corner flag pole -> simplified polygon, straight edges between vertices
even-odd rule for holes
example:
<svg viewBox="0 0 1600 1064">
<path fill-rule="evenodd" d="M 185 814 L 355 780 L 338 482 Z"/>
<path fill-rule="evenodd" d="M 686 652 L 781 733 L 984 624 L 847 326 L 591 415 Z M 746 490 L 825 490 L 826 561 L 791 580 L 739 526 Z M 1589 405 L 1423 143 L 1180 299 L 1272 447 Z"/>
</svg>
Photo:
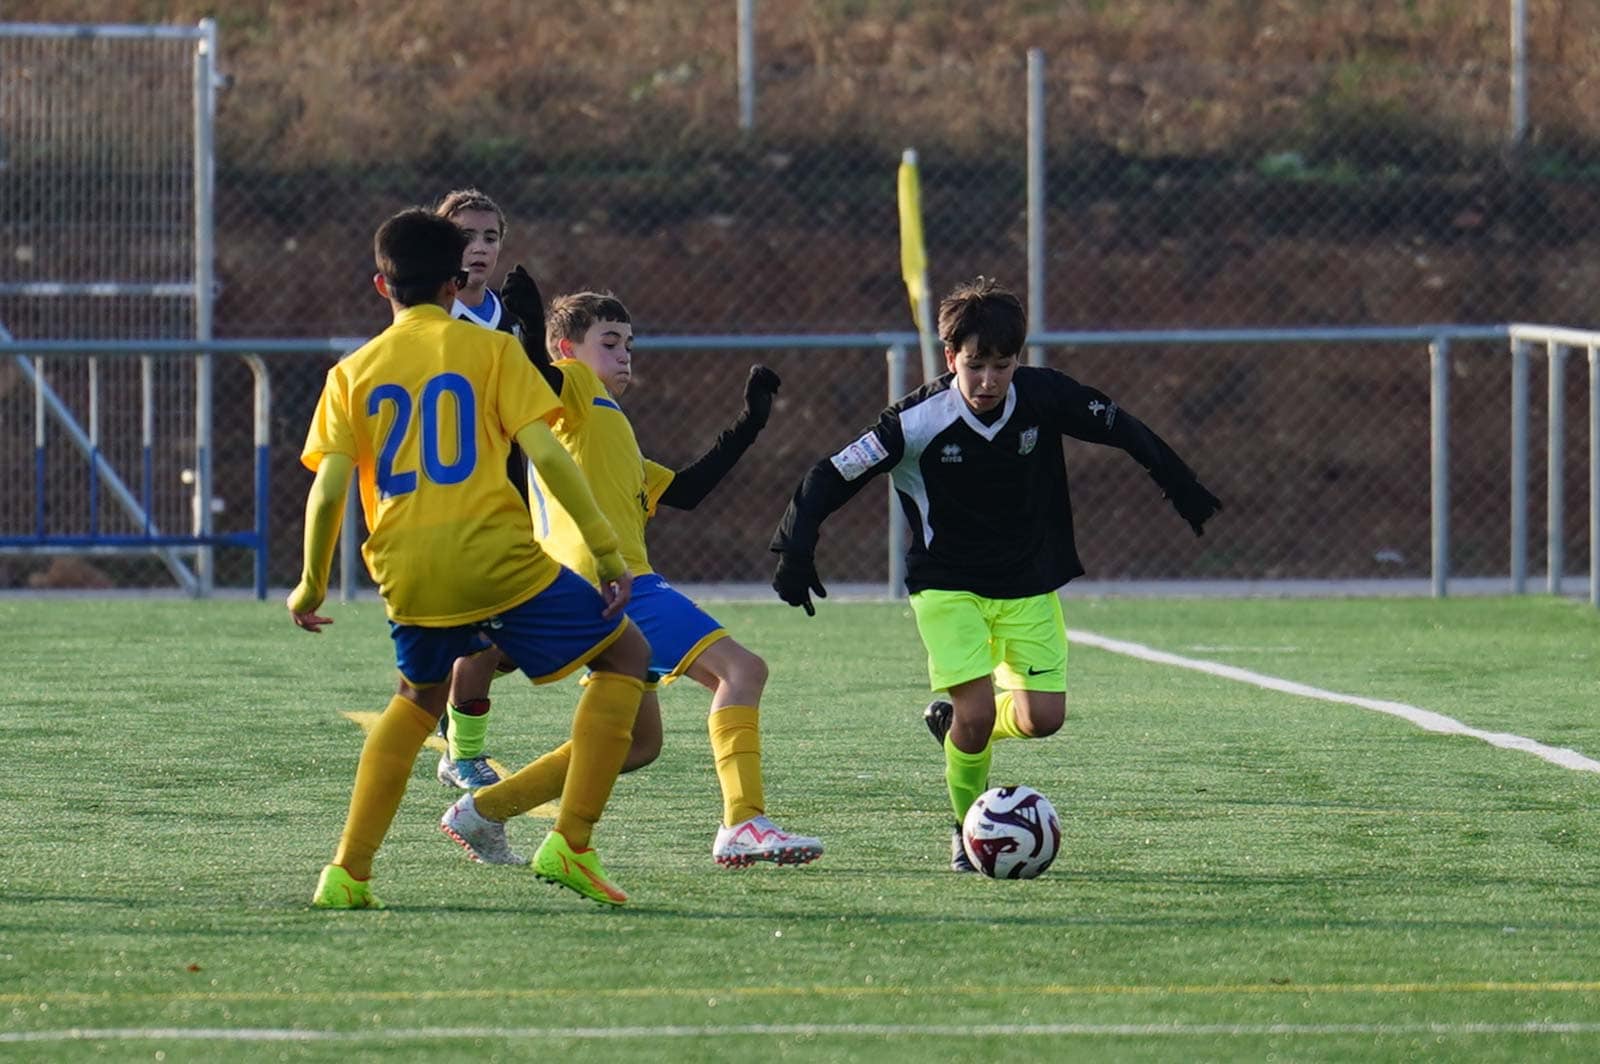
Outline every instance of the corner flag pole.
<svg viewBox="0 0 1600 1064">
<path fill-rule="evenodd" d="M 914 149 L 905 149 L 899 169 L 897 184 L 901 244 L 902 274 L 910 300 L 921 352 L 924 384 L 935 379 L 942 373 L 933 325 L 923 233 L 917 153 Z"/>
</svg>

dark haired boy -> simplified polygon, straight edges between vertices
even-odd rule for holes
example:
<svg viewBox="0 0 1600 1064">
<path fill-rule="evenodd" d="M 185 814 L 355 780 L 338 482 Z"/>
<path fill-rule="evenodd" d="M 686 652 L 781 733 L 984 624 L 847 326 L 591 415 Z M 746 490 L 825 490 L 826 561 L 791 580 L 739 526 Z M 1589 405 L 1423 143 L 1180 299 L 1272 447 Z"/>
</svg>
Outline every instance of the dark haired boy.
<svg viewBox="0 0 1600 1064">
<path fill-rule="evenodd" d="M 371 864 L 401 800 L 417 753 L 443 712 L 452 663 L 489 636 L 533 681 L 549 683 L 586 664 L 595 671 L 574 712 L 569 771 L 559 819 L 532 859 L 536 875 L 606 904 L 622 904 L 627 895 L 609 881 L 589 841 L 627 751 L 649 657 L 648 644 L 623 615 L 631 584 L 614 532 L 599 512 L 581 474 L 549 430 L 560 404 L 514 339 L 450 319 L 466 237 L 454 223 L 418 207 L 389 217 L 375 234 L 376 288 L 390 303 L 395 319 L 386 330 L 330 369 L 302 453 L 302 462 L 316 473 L 306 504 L 303 574 L 286 602 L 294 624 L 315 634 L 332 620 L 319 615 L 351 471 L 355 469 L 369 534 L 362 555 L 386 605 L 400 678 L 397 692 L 363 744 L 345 827 L 333 862 L 324 867 L 312 900 L 315 906 L 344 909 L 381 907 L 370 887 Z M 515 439 L 577 518 L 600 578 L 600 589 L 553 561 L 536 545 L 527 511 L 504 473 L 510 440 Z M 528 777 L 519 773 L 456 802 L 440 826 L 478 861 L 506 864 L 528 863 L 509 849 L 504 821 L 528 808 Z"/>
<path fill-rule="evenodd" d="M 973 801 L 987 788 L 992 740 L 1050 736 L 1064 724 L 1067 645 L 1058 588 L 1084 572 L 1076 552 L 1061 435 L 1122 448 L 1143 466 L 1197 536 L 1222 504 L 1160 437 L 1104 394 L 1056 370 L 1017 365 L 1027 334 L 1026 314 L 1015 294 L 982 277 L 956 288 L 940 305 L 939 329 L 949 373 L 889 406 L 871 429 L 806 473 L 770 545 L 780 555 L 772 585 L 784 601 L 814 615 L 810 592 L 826 597 L 813 558 L 822 522 L 880 473 L 891 474 L 911 533 L 905 584 L 928 657 L 931 688 L 950 695 L 927 706 L 924 720 L 944 749 L 947 787 L 956 822 L 952 840 L 952 869 L 973 871 L 961 845 L 960 824 Z"/>
</svg>

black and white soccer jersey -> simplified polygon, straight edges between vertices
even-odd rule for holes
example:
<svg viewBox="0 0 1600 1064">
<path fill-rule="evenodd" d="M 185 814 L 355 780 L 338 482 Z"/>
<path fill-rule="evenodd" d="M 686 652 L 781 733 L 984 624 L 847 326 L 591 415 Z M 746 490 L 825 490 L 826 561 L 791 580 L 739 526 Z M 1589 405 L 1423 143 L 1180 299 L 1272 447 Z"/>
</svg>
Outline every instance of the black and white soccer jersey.
<svg viewBox="0 0 1600 1064">
<path fill-rule="evenodd" d="M 475 307 L 469 307 L 456 298 L 450 311 L 453 317 L 495 330 L 517 335 L 519 332 L 515 318 L 507 312 L 501 299 L 493 289 L 486 287 L 484 301 Z"/>
<path fill-rule="evenodd" d="M 948 374 L 886 408 L 873 428 L 810 470 L 791 501 L 771 546 L 774 551 L 813 554 L 821 522 L 879 473 L 890 474 L 911 531 L 906 583 L 909 592 L 934 589 L 967 591 L 990 598 L 1019 598 L 1052 592 L 1084 572 L 1076 551 L 1062 435 L 1127 450 L 1164 489 L 1194 480 L 1194 474 L 1162 439 L 1104 394 L 1052 369 L 1022 366 L 1017 368 L 1003 405 L 989 424 L 970 409 Z"/>
<path fill-rule="evenodd" d="M 451 309 L 451 317 L 487 328 L 511 334 L 522 339 L 519 323 L 506 309 L 498 294 L 491 288 L 485 287 L 485 300 L 476 307 L 469 307 L 456 298 Z M 519 446 L 513 440 L 507 459 L 507 475 L 526 504 L 528 497 L 526 474 L 528 463 Z"/>
</svg>

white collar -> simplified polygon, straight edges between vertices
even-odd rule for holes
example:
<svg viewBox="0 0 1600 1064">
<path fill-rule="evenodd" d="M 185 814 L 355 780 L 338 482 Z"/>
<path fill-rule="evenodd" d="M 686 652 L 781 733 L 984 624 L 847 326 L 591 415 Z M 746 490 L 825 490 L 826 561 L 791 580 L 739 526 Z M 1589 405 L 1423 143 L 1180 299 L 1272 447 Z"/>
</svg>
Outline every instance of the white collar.
<svg viewBox="0 0 1600 1064">
<path fill-rule="evenodd" d="M 961 417 L 971 429 L 987 441 L 992 442 L 1009 420 L 1014 411 L 1017 400 L 1015 382 L 1009 384 L 1002 412 L 993 424 L 984 424 L 972 409 L 960 392 L 956 382 L 953 378 L 949 389 Z"/>
<path fill-rule="evenodd" d="M 492 307 L 492 316 L 486 320 L 480 316 L 477 309 L 468 307 L 456 298 L 452 309 L 452 317 L 467 320 L 491 329 L 497 329 L 502 316 L 502 305 L 491 289 L 485 288 L 485 302 L 479 305 L 479 310 L 485 305 Z"/>
</svg>

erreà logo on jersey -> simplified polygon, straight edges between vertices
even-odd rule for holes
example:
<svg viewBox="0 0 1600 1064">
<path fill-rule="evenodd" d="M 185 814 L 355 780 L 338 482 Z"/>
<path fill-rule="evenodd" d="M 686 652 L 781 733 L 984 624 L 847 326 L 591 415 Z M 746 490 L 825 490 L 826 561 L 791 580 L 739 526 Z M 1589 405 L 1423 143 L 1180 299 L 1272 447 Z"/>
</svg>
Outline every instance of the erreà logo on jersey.
<svg viewBox="0 0 1600 1064">
<path fill-rule="evenodd" d="M 1019 455 L 1026 455 L 1032 452 L 1036 445 L 1038 437 L 1038 426 L 1028 428 L 1021 433 L 1019 440 Z"/>
<path fill-rule="evenodd" d="M 956 443 L 949 443 L 944 445 L 941 451 L 941 461 L 944 463 L 959 463 L 963 461 L 963 456 L 961 450 L 960 445 Z"/>
</svg>

